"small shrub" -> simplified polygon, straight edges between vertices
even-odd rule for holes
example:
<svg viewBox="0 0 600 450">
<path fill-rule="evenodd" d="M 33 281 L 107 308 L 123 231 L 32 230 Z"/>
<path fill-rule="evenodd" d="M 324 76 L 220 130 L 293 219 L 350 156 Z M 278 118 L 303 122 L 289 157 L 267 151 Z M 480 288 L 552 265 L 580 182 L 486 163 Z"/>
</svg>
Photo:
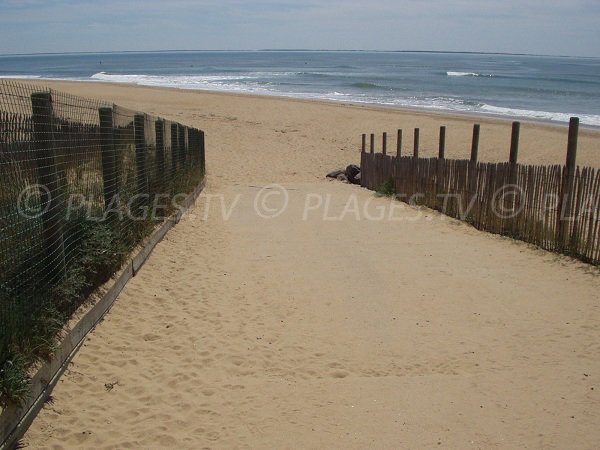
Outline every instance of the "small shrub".
<svg viewBox="0 0 600 450">
<path fill-rule="evenodd" d="M 390 197 L 395 193 L 394 182 L 393 178 L 390 177 L 385 181 L 377 191 L 378 195 Z"/>
<path fill-rule="evenodd" d="M 49 303 L 41 308 L 41 310 L 33 317 L 28 334 L 31 336 L 26 342 L 28 346 L 21 346 L 21 350 L 24 355 L 33 361 L 35 359 L 40 358 L 48 361 L 55 351 L 58 343 L 57 336 L 66 320 L 67 316 L 59 311 L 55 305 Z"/>
<path fill-rule="evenodd" d="M 26 399 L 30 391 L 30 383 L 27 376 L 27 360 L 21 355 L 15 354 L 12 359 L 6 360 L 0 369 L 0 392 L 4 393 L 1 404 L 5 406 L 8 402 L 21 403 Z"/>
</svg>

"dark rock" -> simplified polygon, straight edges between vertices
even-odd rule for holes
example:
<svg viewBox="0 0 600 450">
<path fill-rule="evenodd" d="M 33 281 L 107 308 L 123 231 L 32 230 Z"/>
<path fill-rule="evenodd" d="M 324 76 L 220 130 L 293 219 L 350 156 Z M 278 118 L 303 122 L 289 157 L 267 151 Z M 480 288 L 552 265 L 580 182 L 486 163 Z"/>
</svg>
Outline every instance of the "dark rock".
<svg viewBox="0 0 600 450">
<path fill-rule="evenodd" d="M 327 178 L 336 178 L 341 174 L 345 174 L 345 172 L 343 169 L 339 169 L 331 172 L 326 175 Z"/>
<path fill-rule="evenodd" d="M 343 182 L 355 184 L 360 184 L 360 167 L 356 165 L 348 165 L 345 170 L 335 170 L 331 172 L 326 175 L 327 178 L 332 178 Z"/>
<path fill-rule="evenodd" d="M 359 167 L 356 165 L 350 165 L 346 167 L 345 173 L 349 180 L 353 178 L 359 173 L 360 173 L 360 167 Z"/>
<path fill-rule="evenodd" d="M 345 173 L 347 178 L 350 183 L 355 184 L 360 184 L 360 178 L 356 179 L 358 178 L 356 177 L 360 175 L 360 169 L 361 168 L 356 165 L 350 165 L 346 167 Z"/>
</svg>

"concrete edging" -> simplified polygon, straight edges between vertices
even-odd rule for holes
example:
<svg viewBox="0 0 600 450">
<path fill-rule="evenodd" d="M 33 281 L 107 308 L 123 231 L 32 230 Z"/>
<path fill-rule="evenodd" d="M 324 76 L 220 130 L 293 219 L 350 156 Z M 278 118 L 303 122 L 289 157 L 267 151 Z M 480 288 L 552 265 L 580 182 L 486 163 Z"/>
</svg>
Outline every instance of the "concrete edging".
<svg viewBox="0 0 600 450">
<path fill-rule="evenodd" d="M 140 270 L 156 246 L 164 237 L 170 229 L 178 223 L 203 190 L 205 186 L 205 179 L 185 199 L 178 212 L 165 221 L 150 237 L 144 246 L 126 265 L 122 273 L 106 293 L 67 334 L 54 354 L 51 361 L 44 364 L 31 379 L 31 392 L 27 401 L 20 406 L 11 405 L 4 410 L 0 416 L 0 450 L 12 449 L 24 435 L 50 395 L 53 389 L 88 335 L 108 312 L 120 293 L 126 285 Z"/>
</svg>

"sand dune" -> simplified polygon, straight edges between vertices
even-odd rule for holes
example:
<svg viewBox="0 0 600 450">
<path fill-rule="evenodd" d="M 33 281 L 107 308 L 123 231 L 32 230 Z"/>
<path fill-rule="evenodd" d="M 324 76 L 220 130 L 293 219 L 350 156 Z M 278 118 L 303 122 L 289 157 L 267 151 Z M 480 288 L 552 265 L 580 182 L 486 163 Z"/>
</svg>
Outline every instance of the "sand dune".
<svg viewBox="0 0 600 450">
<path fill-rule="evenodd" d="M 433 212 L 393 203 L 361 188 L 322 180 L 326 171 L 358 160 L 359 133 L 420 126 L 425 129 L 424 150 L 433 154 L 435 127 L 446 123 L 450 130 L 448 157 L 468 154 L 471 123 L 468 119 L 296 101 L 103 85 L 56 83 L 61 90 L 103 98 L 204 128 L 207 133 L 208 186 L 194 208 L 157 248 L 143 270 L 128 285 L 105 320 L 91 334 L 23 441 L 33 448 L 554 448 L 594 449 L 600 439 L 599 345 L 600 316 L 598 271 L 583 264 L 481 231 Z M 559 163 L 564 159 L 565 131 L 555 127 L 527 125 L 523 130 L 522 162 Z M 510 123 L 482 120 L 481 159 L 504 160 L 510 136 Z M 599 134 L 585 131 L 581 139 L 580 164 L 598 165 Z M 285 205 L 278 217 L 262 218 Z M 287 196 L 270 183 L 284 185 Z"/>
</svg>

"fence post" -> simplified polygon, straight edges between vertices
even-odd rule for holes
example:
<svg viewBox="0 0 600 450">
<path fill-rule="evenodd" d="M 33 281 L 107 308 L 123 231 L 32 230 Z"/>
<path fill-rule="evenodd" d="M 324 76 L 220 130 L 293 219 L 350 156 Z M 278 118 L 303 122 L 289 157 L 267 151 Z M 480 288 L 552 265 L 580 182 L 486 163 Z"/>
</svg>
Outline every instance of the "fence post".
<svg viewBox="0 0 600 450">
<path fill-rule="evenodd" d="M 470 157 L 471 162 L 477 162 L 478 156 L 479 141 L 480 135 L 480 125 L 478 124 L 474 124 L 473 129 L 472 143 L 471 152 L 471 159 Z"/>
<path fill-rule="evenodd" d="M 375 145 L 375 135 L 372 133 L 370 136 L 370 153 L 372 154 L 374 153 Z"/>
<path fill-rule="evenodd" d="M 38 183 L 43 188 L 40 189 L 43 229 L 42 233 L 46 252 L 48 270 L 47 274 L 49 282 L 56 281 L 65 274 L 65 258 L 64 241 L 62 225 L 61 197 L 57 167 L 55 159 L 52 126 L 52 98 L 50 92 L 34 92 L 31 96 L 34 142 L 34 148 L 36 156 Z"/>
<path fill-rule="evenodd" d="M 473 124 L 473 130 L 471 152 L 470 161 L 468 166 L 468 170 L 467 174 L 468 178 L 468 197 L 464 205 L 466 209 L 473 199 L 477 194 L 476 190 L 477 182 L 477 165 L 479 144 L 480 132 L 480 124 Z M 466 199 L 461 199 L 462 202 Z"/>
<path fill-rule="evenodd" d="M 445 194 L 441 188 L 442 181 L 443 177 L 443 170 L 445 161 L 443 161 L 445 158 L 446 131 L 446 126 L 440 126 L 439 139 L 439 145 L 437 166 L 436 175 L 436 198 L 435 209 L 440 210 L 439 201 L 443 201 L 439 196 L 440 191 Z"/>
<path fill-rule="evenodd" d="M 188 155 L 190 166 L 194 166 L 198 155 L 199 151 L 198 141 L 196 131 L 198 131 L 193 128 L 188 128 L 187 132 L 188 138 L 188 149 L 189 155 Z"/>
<path fill-rule="evenodd" d="M 201 165 L 202 142 L 202 138 L 201 131 L 198 129 L 194 129 L 195 143 L 196 147 L 195 150 L 195 154 L 196 162 L 198 166 L 198 167 L 200 171 Z"/>
<path fill-rule="evenodd" d="M 387 153 L 387 133 L 385 132 L 383 132 L 382 143 L 382 151 L 383 155 L 386 155 Z"/>
<path fill-rule="evenodd" d="M 512 123 L 512 129 L 511 142 L 509 163 L 510 163 L 509 169 L 510 173 L 509 184 L 516 184 L 518 156 L 519 145 L 520 127 L 520 122 L 516 121 Z"/>
<path fill-rule="evenodd" d="M 201 167 L 202 159 L 202 131 L 198 129 L 195 129 L 197 148 L 197 160 L 200 167 Z"/>
<path fill-rule="evenodd" d="M 419 158 L 419 136 L 420 132 L 419 128 L 415 128 L 414 133 L 414 152 L 413 154 L 414 158 Z"/>
<path fill-rule="evenodd" d="M 511 142 L 509 164 L 509 185 L 516 185 L 518 180 L 518 154 L 519 148 L 520 126 L 520 122 L 516 121 L 512 122 Z M 512 217 L 509 224 L 510 230 L 513 235 L 516 235 L 518 231 L 516 217 Z M 510 203 L 514 211 L 518 206 L 518 202 L 519 198 L 517 197 L 511 198 L 509 197 L 505 199 L 505 203 Z M 506 232 L 507 228 L 503 231 Z"/>
<path fill-rule="evenodd" d="M 186 163 L 187 150 L 186 137 L 186 127 L 182 125 L 178 125 L 178 132 L 179 154 L 181 169 L 185 169 L 187 164 Z"/>
<path fill-rule="evenodd" d="M 509 161 L 512 166 L 516 165 L 518 160 L 519 141 L 520 131 L 520 122 L 516 121 L 512 123 L 511 145 L 510 150 L 510 159 Z"/>
<path fill-rule="evenodd" d="M 200 130 L 201 144 L 200 142 L 201 148 L 201 168 L 203 176 L 204 176 L 206 172 L 205 159 L 205 132 L 202 130 Z"/>
<path fill-rule="evenodd" d="M 172 123 L 171 126 L 171 172 L 171 176 L 174 180 L 177 170 L 179 149 L 178 151 L 178 127 L 176 123 Z"/>
<path fill-rule="evenodd" d="M 398 129 L 397 132 L 397 158 L 399 159 L 401 158 L 402 144 L 402 129 Z"/>
<path fill-rule="evenodd" d="M 362 134 L 362 138 L 361 153 L 365 153 L 366 151 L 366 134 Z"/>
<path fill-rule="evenodd" d="M 165 127 L 165 123 L 163 119 L 157 119 L 155 122 L 156 155 L 156 180 L 163 180 L 165 173 L 165 142 L 164 137 Z M 165 183 L 161 183 L 160 182 L 161 186 Z"/>
<path fill-rule="evenodd" d="M 561 198 L 561 206 L 559 209 L 560 218 L 559 231 L 559 242 L 563 249 L 567 249 L 569 245 L 569 233 L 572 210 L 573 196 L 576 166 L 576 158 L 578 141 L 579 121 L 578 117 L 572 117 L 569 124 L 568 141 L 565 169 L 563 176 Z"/>
<path fill-rule="evenodd" d="M 445 149 L 446 133 L 446 129 L 445 125 L 440 127 L 439 140 L 439 147 L 438 158 L 440 159 L 444 159 L 445 157 Z"/>
<path fill-rule="evenodd" d="M 118 185 L 116 152 L 114 144 L 114 124 L 113 109 L 110 107 L 101 107 L 99 112 L 101 147 L 102 170 L 105 213 L 110 212 L 110 216 L 107 216 L 106 219 L 112 218 L 113 214 L 117 212 L 114 207 L 118 207 L 119 200 L 118 197 L 119 190 Z"/>
<path fill-rule="evenodd" d="M 140 195 L 148 193 L 146 163 L 145 123 L 145 114 L 135 114 L 134 119 L 134 138 L 136 153 L 135 151 L 136 171 L 137 190 L 136 194 Z M 145 198 L 144 201 L 140 201 L 140 203 L 145 203 Z"/>
<path fill-rule="evenodd" d="M 161 193 L 166 193 L 165 191 L 168 185 L 169 177 L 166 161 L 166 123 L 164 119 L 158 119 L 155 123 L 156 151 L 156 178 L 161 189 Z"/>
</svg>

